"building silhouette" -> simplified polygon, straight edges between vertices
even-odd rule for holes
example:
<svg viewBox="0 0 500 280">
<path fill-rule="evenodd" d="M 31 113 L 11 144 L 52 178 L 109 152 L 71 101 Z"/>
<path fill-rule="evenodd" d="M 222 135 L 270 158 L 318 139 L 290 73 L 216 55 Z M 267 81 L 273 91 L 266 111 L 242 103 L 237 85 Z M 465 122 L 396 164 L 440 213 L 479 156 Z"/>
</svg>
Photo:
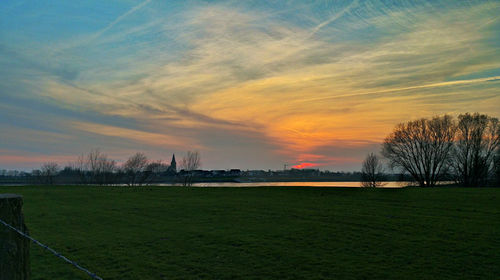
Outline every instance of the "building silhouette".
<svg viewBox="0 0 500 280">
<path fill-rule="evenodd" d="M 170 166 L 169 165 L 168 172 L 171 173 L 177 173 L 176 164 L 175 154 L 173 154 Z"/>
</svg>

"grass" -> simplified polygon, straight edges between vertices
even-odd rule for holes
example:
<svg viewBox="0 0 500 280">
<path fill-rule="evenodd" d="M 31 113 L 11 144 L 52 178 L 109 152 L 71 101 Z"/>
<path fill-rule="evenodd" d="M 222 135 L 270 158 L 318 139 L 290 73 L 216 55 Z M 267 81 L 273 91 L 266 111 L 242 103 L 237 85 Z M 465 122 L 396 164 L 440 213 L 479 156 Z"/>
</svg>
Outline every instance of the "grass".
<svg viewBox="0 0 500 280">
<path fill-rule="evenodd" d="M 500 188 L 483 188 L 479 189 L 451 188 L 360 189 L 356 188 L 250 188 L 116 187 L 50 187 L 32 186 L 26 187 L 0 187 L 0 192 L 18 193 L 24 195 L 24 215 L 31 235 L 59 251 L 105 279 L 406 279 L 497 279 L 500 274 Z M 33 244 L 31 250 L 32 279 L 89 279 L 85 274 Z"/>
</svg>

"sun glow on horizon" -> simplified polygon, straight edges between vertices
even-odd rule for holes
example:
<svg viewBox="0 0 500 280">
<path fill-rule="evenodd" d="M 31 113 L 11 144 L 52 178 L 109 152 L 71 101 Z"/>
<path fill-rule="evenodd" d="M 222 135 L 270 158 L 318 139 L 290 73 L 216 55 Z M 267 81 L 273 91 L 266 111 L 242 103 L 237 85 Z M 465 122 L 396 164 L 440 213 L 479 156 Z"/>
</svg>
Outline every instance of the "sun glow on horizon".
<svg viewBox="0 0 500 280">
<path fill-rule="evenodd" d="M 304 169 L 314 167 L 316 167 L 320 165 L 315 163 L 303 162 L 305 163 L 301 163 L 297 165 L 292 166 L 292 168 L 297 169 Z"/>
</svg>

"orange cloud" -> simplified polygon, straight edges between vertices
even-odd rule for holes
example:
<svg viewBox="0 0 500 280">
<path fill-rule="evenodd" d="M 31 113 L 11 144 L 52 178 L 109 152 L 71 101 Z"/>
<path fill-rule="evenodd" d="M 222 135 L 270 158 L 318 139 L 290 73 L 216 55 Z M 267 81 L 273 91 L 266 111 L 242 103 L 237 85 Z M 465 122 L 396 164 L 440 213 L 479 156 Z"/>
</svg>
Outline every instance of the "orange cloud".
<svg viewBox="0 0 500 280">
<path fill-rule="evenodd" d="M 21 155 L 17 154 L 13 151 L 5 150 L 0 150 L 1 155 L 0 156 L 0 164 L 11 165 L 25 164 L 27 163 L 34 166 L 38 166 L 46 162 L 56 162 L 62 165 L 74 160 L 76 158 L 71 155 L 52 155 L 30 154 L 25 154 Z"/>
<path fill-rule="evenodd" d="M 155 146 L 166 147 L 170 146 L 182 148 L 201 149 L 203 148 L 192 139 L 176 136 L 167 135 L 159 133 L 155 133 L 120 127 L 84 122 L 72 122 L 73 126 L 78 129 L 89 132 L 106 136 L 118 137 Z"/>
</svg>

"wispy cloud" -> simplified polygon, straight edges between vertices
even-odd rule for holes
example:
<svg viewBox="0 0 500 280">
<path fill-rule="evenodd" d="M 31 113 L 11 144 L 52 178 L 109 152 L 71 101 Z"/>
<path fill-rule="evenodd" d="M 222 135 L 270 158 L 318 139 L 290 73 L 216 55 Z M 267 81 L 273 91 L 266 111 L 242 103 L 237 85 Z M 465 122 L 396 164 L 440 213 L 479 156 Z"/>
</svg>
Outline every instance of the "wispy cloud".
<svg viewBox="0 0 500 280">
<path fill-rule="evenodd" d="M 306 100 L 301 100 L 304 101 L 310 102 L 323 101 L 329 99 L 333 99 L 351 97 L 363 96 L 368 95 L 390 93 L 394 93 L 403 91 L 423 89 L 442 87 L 455 86 L 474 84 L 479 83 L 500 81 L 500 76 L 492 76 L 494 77 L 478 78 L 477 79 L 459 80 L 451 81 L 434 83 L 407 87 L 395 88 L 386 89 L 369 92 L 362 93 L 348 94 L 332 96 L 333 97 L 314 98 Z"/>
<path fill-rule="evenodd" d="M 174 148 L 190 146 L 193 150 L 203 148 L 193 140 L 195 139 L 188 139 L 177 136 L 172 136 L 163 134 L 144 131 L 114 126 L 104 125 L 92 123 L 75 122 L 71 125 L 77 129 L 96 134 L 120 138 L 129 139 L 142 143 L 159 147 L 170 147 Z"/>
<path fill-rule="evenodd" d="M 146 0 L 133 7 L 125 13 L 121 15 L 114 20 L 105 27 L 97 32 L 95 34 L 92 39 L 96 39 L 109 30 L 114 26 L 122 21 L 127 17 L 139 10 L 151 2 L 153 0 Z"/>
<path fill-rule="evenodd" d="M 24 168 L 26 165 L 39 166 L 46 162 L 55 162 L 63 166 L 68 163 L 75 160 L 75 157 L 70 155 L 51 155 L 36 153 L 26 153 L 18 151 L 4 150 L 0 150 L 0 165 L 5 166 L 11 168 Z"/>
<path fill-rule="evenodd" d="M 358 0 L 354 0 L 348 5 L 340 11 L 336 13 L 328 19 L 315 26 L 308 37 L 309 37 L 317 33 L 322 28 L 332 23 L 341 17 L 348 12 L 354 7 L 358 4 Z"/>
</svg>

